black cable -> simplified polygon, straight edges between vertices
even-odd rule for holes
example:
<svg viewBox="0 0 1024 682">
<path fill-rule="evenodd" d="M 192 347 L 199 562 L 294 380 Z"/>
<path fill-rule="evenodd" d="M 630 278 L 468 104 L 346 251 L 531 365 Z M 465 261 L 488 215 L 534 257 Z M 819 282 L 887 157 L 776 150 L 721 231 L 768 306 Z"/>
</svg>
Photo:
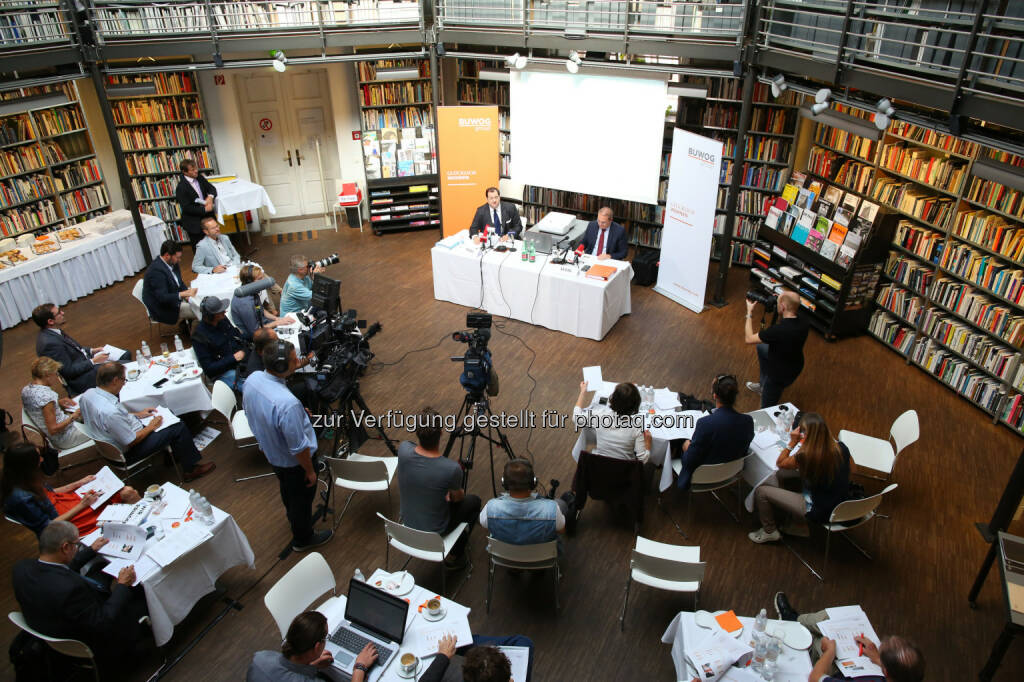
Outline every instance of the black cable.
<svg viewBox="0 0 1024 682">
<path fill-rule="evenodd" d="M 537 352 L 519 336 L 504 329 L 504 325 L 494 325 L 494 328 L 503 334 L 516 339 L 532 354 L 531 360 L 527 366 L 526 375 L 533 384 L 529 392 L 527 402 L 524 408 L 524 413 L 528 414 L 534 392 L 538 384 L 537 380 L 532 375 L 530 371 L 537 357 Z M 534 463 L 535 459 L 530 447 L 530 442 L 534 428 L 530 428 L 526 444 L 526 452 L 532 464 Z"/>
<path fill-rule="evenodd" d="M 427 347 L 423 347 L 407 351 L 399 359 L 392 362 L 381 362 L 374 360 L 373 365 L 374 368 L 381 367 L 387 367 L 396 365 L 402 362 L 410 354 L 434 349 L 438 347 L 443 343 L 445 339 L 450 337 L 450 334 L 446 333 L 434 345 Z"/>
</svg>

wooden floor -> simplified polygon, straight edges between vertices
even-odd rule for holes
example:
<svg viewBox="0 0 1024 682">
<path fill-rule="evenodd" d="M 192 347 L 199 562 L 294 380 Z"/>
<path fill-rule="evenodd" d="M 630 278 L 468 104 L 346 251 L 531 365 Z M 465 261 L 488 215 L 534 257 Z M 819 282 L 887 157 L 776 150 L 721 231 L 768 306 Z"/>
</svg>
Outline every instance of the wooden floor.
<svg viewBox="0 0 1024 682">
<path fill-rule="evenodd" d="M 923 437 L 901 457 L 895 476 L 901 487 L 888 499 L 873 544 L 869 533 L 858 531 L 876 558 L 868 562 L 843 541 L 834 542 L 827 584 L 821 584 L 781 545 L 756 546 L 745 535 L 757 525 L 746 513 L 738 526 L 711 498 L 695 498 L 692 522 L 685 519 L 685 498 L 671 491 L 664 507 L 692 538 L 686 543 L 650 496 L 643 534 L 658 541 L 699 545 L 708 567 L 700 606 L 751 615 L 770 604 L 776 590 L 785 590 L 800 611 L 860 602 L 879 633 L 898 633 L 916 640 L 925 651 L 931 681 L 975 678 L 1005 620 L 997 574 L 990 576 L 975 612 L 965 599 L 986 550 L 972 524 L 989 518 L 1024 442 L 868 336 L 829 344 L 813 331 L 806 348 L 806 370 L 785 396 L 803 409 L 820 411 L 833 428 L 884 436 L 896 415 L 911 407 L 919 412 Z M 557 614 L 549 579 L 498 574 L 491 615 L 484 612 L 487 571 L 483 537 L 478 531 L 470 543 L 475 569 L 457 597 L 472 609 L 471 626 L 478 634 L 528 634 L 537 644 L 535 680 L 675 679 L 668 647 L 659 638 L 676 611 L 692 608 L 691 598 L 634 587 L 624 634 L 617 621 L 633 538 L 631 528 L 598 504 L 591 504 L 567 550 Z M 554 410 L 571 414 L 583 365 L 602 364 L 604 377 L 707 394 L 715 374 L 733 372 L 743 381 L 756 378 L 755 352 L 741 342 L 746 271 L 738 267 L 730 277 L 728 306 L 696 315 L 647 288 L 633 286 L 632 314 L 620 320 L 601 343 L 513 321 L 498 321 L 491 343 L 502 391 L 492 404 L 495 411 Z M 433 300 L 429 251 L 437 233 L 417 232 L 383 236 L 348 230 L 319 233 L 318 241 L 277 245 L 256 237 L 254 259 L 282 281 L 290 255 L 302 253 L 314 259 L 338 250 L 342 261 L 328 272 L 342 281 L 342 304 L 384 327 L 371 344 L 379 362 L 361 382 L 370 409 L 415 411 L 427 404 L 454 413 L 464 395 L 457 378 L 461 367 L 448 359 L 464 350 L 449 334 L 464 327 L 466 308 Z M 256 554 L 256 570 L 234 567 L 219 580 L 227 594 L 240 600 L 243 610 L 230 612 L 167 676 L 176 680 L 242 679 L 253 651 L 280 644 L 262 596 L 298 559 L 295 555 L 276 563 L 290 536 L 273 477 L 239 484 L 232 478 L 266 471 L 266 463 L 255 449 L 236 450 L 225 432 L 205 453 L 219 468 L 197 486 L 213 503 L 234 515 Z M 129 294 L 134 281 L 126 281 L 66 306 L 68 332 L 87 345 L 107 343 L 133 349 L 150 333 L 142 308 Z M 335 539 L 322 550 L 342 586 L 358 566 L 366 575 L 384 562 L 384 534 L 376 512 L 395 514 L 382 494 L 357 494 Z M 538 429 L 509 432 L 516 455 L 534 457 L 539 479 L 571 481 L 573 431 Z M 37 329 L 29 321 L 5 332 L 0 405 L 19 413 L 19 388 L 27 382 Z M 0 613 L 18 609 L 9 585 L 12 563 L 36 553 L 33 535 L 4 522 L 0 563 Z M 222 603 L 211 598 L 199 604 L 177 630 L 165 653 L 173 657 L 222 610 Z M 1015 641 L 996 679 L 1017 681 L 1024 666 L 1024 642 Z M 483 455 L 470 478 L 470 491 L 488 500 L 492 489 Z M 820 567 L 823 554 L 822 536 L 792 541 L 802 554 Z M 440 589 L 440 575 L 433 566 L 415 562 L 409 566 L 420 582 Z M 160 666 L 160 654 L 139 662 L 136 679 L 144 680 Z M 141 487 L 173 475 L 159 468 L 140 477 Z M 758 398 L 743 389 L 739 409 L 755 410 Z M 0 641 L 9 643 L 15 629 L 3 618 Z M 383 443 L 371 440 L 362 451 L 384 455 Z M 435 346 L 390 366 L 410 350 Z M 12 675 L 5 655 L 0 675 Z"/>
</svg>

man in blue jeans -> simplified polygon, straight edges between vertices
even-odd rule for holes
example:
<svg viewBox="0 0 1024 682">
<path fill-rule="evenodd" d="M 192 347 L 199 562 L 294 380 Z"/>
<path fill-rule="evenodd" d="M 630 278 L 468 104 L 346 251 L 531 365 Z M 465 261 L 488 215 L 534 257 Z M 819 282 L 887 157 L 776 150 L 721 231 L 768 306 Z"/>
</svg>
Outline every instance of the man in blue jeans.
<svg viewBox="0 0 1024 682">
<path fill-rule="evenodd" d="M 777 308 L 780 319 L 778 323 L 754 333 L 752 326 L 753 312 L 756 302 L 746 299 L 745 340 L 746 344 L 757 344 L 760 378 L 758 383 L 746 382 L 747 388 L 761 395 L 761 409 L 781 404 L 782 391 L 796 380 L 804 366 L 803 347 L 808 335 L 808 324 L 799 317 L 800 300 L 796 293 L 785 291 L 778 295 Z"/>
</svg>

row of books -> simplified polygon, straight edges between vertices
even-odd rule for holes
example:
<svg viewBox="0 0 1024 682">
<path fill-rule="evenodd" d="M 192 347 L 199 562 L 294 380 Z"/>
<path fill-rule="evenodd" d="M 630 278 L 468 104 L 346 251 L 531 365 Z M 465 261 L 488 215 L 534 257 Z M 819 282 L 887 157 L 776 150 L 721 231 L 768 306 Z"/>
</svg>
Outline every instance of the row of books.
<svg viewBox="0 0 1024 682">
<path fill-rule="evenodd" d="M 615 221 L 634 220 L 650 223 L 662 224 L 663 218 L 663 207 L 578 193 L 527 185 L 524 189 L 524 201 L 555 207 L 578 213 L 596 214 L 600 207 L 606 206 L 611 207 Z"/>
<path fill-rule="evenodd" d="M 364 131 L 362 137 L 363 160 L 367 179 L 377 179 L 432 174 L 436 169 L 435 159 L 436 153 L 433 146 L 433 129 L 428 127 L 403 127 L 401 128 L 386 128 L 379 131 Z"/>
<path fill-rule="evenodd" d="M 60 82 L 62 83 L 33 86 L 24 86 L 0 91 L 0 101 L 7 101 L 15 99 L 34 97 L 42 95 L 63 95 L 70 100 L 78 99 L 73 81 Z"/>
<path fill-rule="evenodd" d="M 176 125 L 160 125 L 149 127 L 119 129 L 117 132 L 118 138 L 124 150 L 129 151 L 144 151 L 148 148 L 155 147 L 173 147 L 189 145 L 204 145 L 209 143 L 205 126 L 193 124 L 178 124 Z"/>
<path fill-rule="evenodd" d="M 766 201 L 774 198 L 773 194 L 754 190 L 740 190 L 737 198 L 736 211 L 740 213 L 745 213 L 754 214 L 760 216 Z M 729 189 L 726 187 L 720 187 L 718 191 L 716 209 L 722 211 L 726 210 L 726 203 L 728 199 Z"/>
<path fill-rule="evenodd" d="M 510 134 L 505 132 L 499 132 L 499 153 L 511 154 L 510 138 Z"/>
<path fill-rule="evenodd" d="M 732 236 L 736 238 L 752 241 L 756 238 L 759 225 L 759 222 L 746 217 L 737 217 L 733 224 Z M 725 233 L 728 215 L 720 214 L 715 216 L 713 230 L 714 234 L 721 235 Z"/>
<path fill-rule="evenodd" d="M 111 110 L 115 123 L 121 125 L 140 123 L 168 123 L 176 120 L 201 119 L 202 115 L 199 103 L 198 96 L 195 97 L 146 99 L 128 99 L 111 101 Z"/>
<path fill-rule="evenodd" d="M 987 335 L 974 331 L 973 328 L 954 319 L 939 309 L 931 308 L 923 316 L 921 328 L 924 333 L 947 348 L 962 355 L 979 367 L 1001 379 L 1007 380 L 1014 358 L 1018 355 L 1017 351 L 1011 349 L 997 342 Z"/>
<path fill-rule="evenodd" d="M 274 3 L 240 1 L 212 4 L 215 27 L 224 30 L 261 30 L 281 28 L 316 27 L 320 25 L 329 26 L 349 23 L 350 19 L 350 10 L 359 1 L 334 0 L 326 1 Z"/>
<path fill-rule="evenodd" d="M 208 148 L 201 147 L 187 150 L 163 151 L 148 153 L 125 153 L 125 159 L 129 172 L 134 175 L 156 173 L 166 173 L 171 174 L 179 172 L 179 163 L 186 158 L 192 159 L 204 170 L 209 170 L 212 165 Z"/>
<path fill-rule="evenodd" d="M 707 79 L 707 97 L 715 99 L 741 100 L 742 81 L 738 79 L 718 78 Z M 795 100 L 793 91 L 786 91 L 779 99 L 772 96 L 770 84 L 755 82 L 752 99 L 754 103 L 787 105 L 792 106 Z"/>
<path fill-rule="evenodd" d="M 973 156 L 977 150 L 976 144 L 957 137 L 940 133 L 934 130 L 922 127 L 908 122 L 895 120 L 891 122 L 888 130 L 890 134 L 932 146 L 952 153 L 967 156 Z"/>
<path fill-rule="evenodd" d="M 41 169 L 45 163 L 40 147 L 36 145 L 26 145 L 0 150 L 0 176 L 7 176 Z"/>
<path fill-rule="evenodd" d="M 20 12 L 0 15 L 0 44 L 9 45 L 39 42 L 49 42 L 69 39 L 65 20 L 61 11 L 55 8 L 49 11 L 36 10 L 32 12 Z"/>
<path fill-rule="evenodd" d="M 51 136 L 75 130 L 79 130 L 86 127 L 85 121 L 76 103 L 69 106 L 43 110 L 32 112 L 39 131 L 44 136 Z"/>
<path fill-rule="evenodd" d="M 631 227 L 630 232 L 630 243 L 639 246 L 660 249 L 661 245 L 662 229 L 656 227 L 636 225 Z"/>
<path fill-rule="evenodd" d="M 158 95 L 177 94 L 189 94 L 197 92 L 196 84 L 190 74 L 179 72 L 164 72 L 166 73 L 142 74 L 120 74 L 107 76 L 107 84 L 112 85 L 144 85 L 153 84 Z M 110 94 L 111 98 L 116 98 L 117 94 Z"/>
<path fill-rule="evenodd" d="M 834 178 L 835 182 L 862 194 L 866 194 L 869 189 L 874 169 L 868 164 L 851 160 L 847 160 L 842 162 L 837 171 Z"/>
<path fill-rule="evenodd" d="M 959 193 L 963 181 L 967 173 L 967 161 L 954 158 L 946 158 L 928 150 L 914 147 L 902 142 L 883 146 L 879 157 L 879 165 L 884 168 L 918 180 L 932 187 L 955 194 Z"/>
<path fill-rule="evenodd" d="M 744 155 L 746 159 L 783 163 L 787 162 L 791 152 L 791 143 L 783 138 L 748 135 L 745 142 Z"/>
<path fill-rule="evenodd" d="M 994 301 L 984 293 L 977 291 L 964 282 L 947 277 L 938 277 L 928 286 L 925 294 L 929 300 L 942 306 L 979 327 L 999 337 L 1010 345 L 1019 348 L 1024 342 L 1024 317 L 1014 312 L 1004 304 Z"/>
<path fill-rule="evenodd" d="M 54 223 L 59 220 L 53 200 L 45 200 L 27 206 L 5 211 L 0 211 L 0 234 L 6 237 L 12 236 L 36 228 Z"/>
<path fill-rule="evenodd" d="M 991 412 L 997 410 L 1002 394 L 1002 386 L 999 381 L 988 376 L 979 370 L 972 368 L 969 362 L 953 355 L 948 351 L 940 347 L 929 338 L 921 337 L 914 345 L 909 354 L 912 360 L 962 395 Z"/>
<path fill-rule="evenodd" d="M 769 167 L 760 165 L 744 164 L 742 168 L 740 182 L 742 186 L 777 192 L 785 180 L 787 169 Z M 722 167 L 720 175 L 720 184 L 731 184 L 733 163 L 732 159 L 723 159 Z"/>
<path fill-rule="evenodd" d="M 750 244 L 739 242 L 733 242 L 731 246 L 731 263 L 746 266 L 751 266 L 753 259 L 753 250 Z M 714 243 L 712 249 L 712 257 L 721 259 L 721 247 L 720 243 Z"/>
<path fill-rule="evenodd" d="M 958 214 L 952 233 L 961 239 L 1005 256 L 1012 261 L 1020 263 L 1024 258 L 1024 227 L 1014 223 L 1009 223 L 1004 217 L 982 210 L 961 210 Z"/>
<path fill-rule="evenodd" d="M 0 119 L 0 145 L 5 145 L 18 143 L 35 139 L 35 133 L 27 114 L 19 114 Z"/>
<path fill-rule="evenodd" d="M 806 167 L 807 171 L 820 177 L 829 178 L 833 177 L 833 168 L 837 169 L 841 158 L 836 153 L 818 146 L 813 146 L 809 152 Z"/>
<path fill-rule="evenodd" d="M 506 111 L 499 110 L 499 129 L 510 130 L 510 113 Z"/>
<path fill-rule="evenodd" d="M 1024 397 L 1020 394 L 1016 394 L 1010 400 L 1006 402 L 1000 416 L 1008 425 L 1019 430 L 1024 426 Z"/>
<path fill-rule="evenodd" d="M 131 180 L 131 186 L 134 194 L 139 200 L 146 199 L 174 198 L 177 183 L 176 179 L 171 178 L 137 177 Z"/>
<path fill-rule="evenodd" d="M 965 196 L 969 200 L 1015 217 L 1024 218 L 1024 192 L 1006 186 L 1000 183 L 976 177 L 971 180 L 970 186 Z"/>
<path fill-rule="evenodd" d="M 500 177 L 509 178 L 511 177 L 511 158 L 508 156 L 499 156 L 499 173 Z"/>
<path fill-rule="evenodd" d="M 180 208 L 176 201 L 172 199 L 162 199 L 160 200 L 144 200 L 140 201 L 140 210 L 157 217 L 169 224 L 179 219 L 180 215 Z"/>
<path fill-rule="evenodd" d="M 852 156 L 868 161 L 873 160 L 875 149 L 875 141 L 848 132 L 844 130 L 823 124 L 819 124 L 816 129 L 814 139 L 816 143 L 826 146 Z"/>
<path fill-rule="evenodd" d="M 429 81 L 402 81 L 389 83 L 360 86 L 362 96 L 361 105 L 365 107 L 400 104 L 430 104 L 432 95 L 431 85 Z"/>
<path fill-rule="evenodd" d="M 463 80 L 458 83 L 458 97 L 459 101 L 505 106 L 509 106 L 509 88 L 507 84 L 486 84 Z"/>
<path fill-rule="evenodd" d="M 66 165 L 53 170 L 54 179 L 58 186 L 58 189 L 64 189 L 81 185 L 91 182 L 102 180 L 97 163 L 94 159 L 84 161 Z"/>
<path fill-rule="evenodd" d="M 53 193 L 52 179 L 47 175 L 41 173 L 32 175 L 23 176 L 0 182 L 0 209 L 5 208 L 50 195 Z"/>
<path fill-rule="evenodd" d="M 901 318 L 912 325 L 917 326 L 919 316 L 924 306 L 924 301 L 921 296 L 915 295 L 903 288 L 892 283 L 886 283 L 880 287 L 876 296 L 876 303 L 881 307 Z"/>
<path fill-rule="evenodd" d="M 359 81 L 372 81 L 376 80 L 376 70 L 379 68 L 383 69 L 404 68 L 418 68 L 419 78 L 430 78 L 429 62 L 421 59 L 400 59 L 398 60 L 388 60 L 366 61 L 357 62 L 356 66 Z"/>
<path fill-rule="evenodd" d="M 1021 304 L 1024 299 L 1024 271 L 1008 264 L 1003 260 L 984 252 L 979 251 L 965 244 L 945 244 L 940 263 L 941 267 L 977 285 L 987 289 L 996 295 L 1014 304 Z"/>
<path fill-rule="evenodd" d="M 893 243 L 917 255 L 923 259 L 933 263 L 938 262 L 938 256 L 942 253 L 945 240 L 944 235 L 929 228 L 921 226 L 912 221 L 902 220 L 898 223 L 893 239 Z"/>
<path fill-rule="evenodd" d="M 66 217 L 71 217 L 107 206 L 109 202 L 104 188 L 101 184 L 59 195 L 61 205 Z"/>
<path fill-rule="evenodd" d="M 796 115 L 793 110 L 778 108 L 754 108 L 748 128 L 753 135 L 759 132 L 782 134 L 790 134 L 794 131 Z M 705 126 L 728 128 L 738 128 L 740 110 L 733 106 L 710 103 L 705 108 L 702 121 Z"/>
<path fill-rule="evenodd" d="M 407 107 L 400 109 L 378 109 L 362 110 L 361 115 L 362 126 L 364 131 L 388 128 L 396 128 L 422 126 L 432 127 L 434 119 L 431 107 Z"/>
<path fill-rule="evenodd" d="M 872 316 L 869 322 L 868 328 L 871 333 L 884 342 L 905 354 L 910 351 L 914 337 L 914 333 L 912 329 L 903 325 L 893 317 L 882 311 L 876 311 Z"/>
<path fill-rule="evenodd" d="M 956 201 L 952 198 L 930 194 L 913 184 L 898 179 L 878 177 L 869 195 L 880 202 L 942 229 L 956 210 Z"/>
<path fill-rule="evenodd" d="M 1020 168 L 1024 166 L 1024 157 L 1016 154 L 991 148 L 984 148 L 983 159 L 994 161 L 1003 164 Z"/>
</svg>

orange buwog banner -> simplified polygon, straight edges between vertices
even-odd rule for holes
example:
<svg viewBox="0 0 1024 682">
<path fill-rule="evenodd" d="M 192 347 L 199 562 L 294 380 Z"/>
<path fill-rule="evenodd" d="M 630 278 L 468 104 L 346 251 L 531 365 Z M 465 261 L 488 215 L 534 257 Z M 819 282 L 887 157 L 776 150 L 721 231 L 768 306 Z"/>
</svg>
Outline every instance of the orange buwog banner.
<svg viewBox="0 0 1024 682">
<path fill-rule="evenodd" d="M 443 235 L 448 236 L 469 228 L 477 208 L 486 202 L 485 191 L 490 186 L 498 187 L 499 177 L 499 114 L 497 106 L 442 106 L 437 109 L 438 127 L 438 149 Z"/>
</svg>

